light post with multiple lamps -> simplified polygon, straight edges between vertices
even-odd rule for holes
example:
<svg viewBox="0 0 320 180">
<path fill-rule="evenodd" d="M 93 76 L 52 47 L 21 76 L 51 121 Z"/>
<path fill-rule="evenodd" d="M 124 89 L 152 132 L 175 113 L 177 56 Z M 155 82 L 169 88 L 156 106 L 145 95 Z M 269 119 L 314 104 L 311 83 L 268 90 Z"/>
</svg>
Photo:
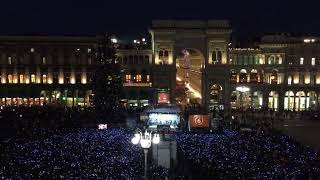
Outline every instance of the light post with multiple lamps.
<svg viewBox="0 0 320 180">
<path fill-rule="evenodd" d="M 143 134 L 140 130 L 137 134 L 136 132 L 135 134 L 131 141 L 134 145 L 136 145 L 140 143 L 141 146 L 144 150 L 145 159 L 144 166 L 145 164 L 144 172 L 144 176 L 146 180 L 147 178 L 147 158 L 148 150 L 151 146 L 151 144 L 159 144 L 160 142 L 160 137 L 158 133 L 152 134 L 152 132 L 148 132 L 147 129 Z"/>
</svg>

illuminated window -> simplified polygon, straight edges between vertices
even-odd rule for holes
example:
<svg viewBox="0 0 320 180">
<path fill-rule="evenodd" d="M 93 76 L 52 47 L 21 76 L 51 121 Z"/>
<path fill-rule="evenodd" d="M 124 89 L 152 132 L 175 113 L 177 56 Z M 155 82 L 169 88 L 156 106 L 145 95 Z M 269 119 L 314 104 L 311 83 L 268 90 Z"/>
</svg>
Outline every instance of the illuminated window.
<svg viewBox="0 0 320 180">
<path fill-rule="evenodd" d="M 314 66 L 315 66 L 315 58 L 312 58 L 311 61 L 311 65 Z"/>
<path fill-rule="evenodd" d="M 35 74 L 31 74 L 31 83 L 36 83 L 36 79 Z"/>
<path fill-rule="evenodd" d="M 274 55 L 271 55 L 268 59 L 268 64 L 271 65 L 277 64 L 276 63 L 276 59 Z"/>
<path fill-rule="evenodd" d="M 136 75 L 136 82 L 141 82 L 141 75 Z"/>
<path fill-rule="evenodd" d="M 42 63 L 43 65 L 47 64 L 46 57 L 42 57 Z"/>
<path fill-rule="evenodd" d="M 88 65 L 91 65 L 92 64 L 92 60 L 90 56 L 88 59 Z"/>
<path fill-rule="evenodd" d="M 298 84 L 299 82 L 299 73 L 295 73 L 293 78 L 293 82 L 294 84 Z"/>
<path fill-rule="evenodd" d="M 160 64 L 168 64 L 169 55 L 169 51 L 165 50 L 160 50 L 159 52 L 159 56 Z"/>
<path fill-rule="evenodd" d="M 13 83 L 13 78 L 12 74 L 9 74 L 8 77 L 8 83 L 11 83 L 9 84 Z"/>
<path fill-rule="evenodd" d="M 35 51 L 34 48 L 31 48 L 30 51 L 32 53 Z"/>
<path fill-rule="evenodd" d="M 88 48 L 88 53 L 91 53 L 92 49 L 90 48 Z"/>
<path fill-rule="evenodd" d="M 282 64 L 282 58 L 279 54 L 276 58 L 276 63 L 278 64 Z"/>
<path fill-rule="evenodd" d="M 147 75 L 147 82 L 150 82 L 150 75 Z"/>
<path fill-rule="evenodd" d="M 292 83 L 292 76 L 290 76 L 292 75 L 288 76 L 288 85 L 291 85 Z"/>
<path fill-rule="evenodd" d="M 131 80 L 131 75 L 126 75 L 126 82 L 130 82 Z"/>
<path fill-rule="evenodd" d="M 24 83 L 24 76 L 25 75 L 21 74 L 19 76 L 19 81 L 21 84 Z"/>
<path fill-rule="evenodd" d="M 303 65 L 304 63 L 304 58 L 302 56 L 300 59 L 300 65 Z"/>
<path fill-rule="evenodd" d="M 45 84 L 47 83 L 47 75 L 43 74 L 42 77 L 42 83 Z"/>
<path fill-rule="evenodd" d="M 10 55 L 8 58 L 8 64 L 11 64 L 9 65 L 13 64 L 12 61 L 12 57 Z"/>
<path fill-rule="evenodd" d="M 305 73 L 304 80 L 305 85 L 306 84 L 310 84 L 310 80 L 311 82 L 310 78 L 310 74 L 309 73 Z"/>
<path fill-rule="evenodd" d="M 304 43 L 310 43 L 312 41 L 309 39 L 304 39 Z"/>
<path fill-rule="evenodd" d="M 316 84 L 320 84 L 320 73 L 317 73 L 316 76 Z"/>
</svg>

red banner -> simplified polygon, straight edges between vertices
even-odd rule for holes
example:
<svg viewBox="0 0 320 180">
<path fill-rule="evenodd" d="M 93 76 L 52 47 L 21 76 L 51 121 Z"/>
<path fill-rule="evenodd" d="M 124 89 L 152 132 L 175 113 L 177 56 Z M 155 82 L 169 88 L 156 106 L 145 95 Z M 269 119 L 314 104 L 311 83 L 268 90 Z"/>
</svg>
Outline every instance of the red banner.
<svg viewBox="0 0 320 180">
<path fill-rule="evenodd" d="M 190 127 L 209 127 L 209 119 L 208 115 L 190 115 L 189 117 L 189 121 Z"/>
<path fill-rule="evenodd" d="M 158 103 L 169 103 L 170 102 L 169 99 L 169 93 L 165 92 L 159 92 L 158 95 Z"/>
</svg>

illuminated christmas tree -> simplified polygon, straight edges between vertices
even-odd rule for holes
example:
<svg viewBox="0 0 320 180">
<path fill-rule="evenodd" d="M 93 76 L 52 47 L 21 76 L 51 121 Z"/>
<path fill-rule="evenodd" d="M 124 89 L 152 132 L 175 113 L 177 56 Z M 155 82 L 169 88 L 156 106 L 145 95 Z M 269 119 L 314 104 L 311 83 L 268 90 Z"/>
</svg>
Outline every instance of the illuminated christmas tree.
<svg viewBox="0 0 320 180">
<path fill-rule="evenodd" d="M 92 81 L 94 97 L 93 101 L 95 110 L 100 123 L 119 123 L 124 121 L 124 115 L 123 108 L 120 103 L 121 94 L 123 89 L 121 75 L 121 67 L 117 62 L 117 58 L 115 52 L 115 46 L 116 40 L 111 38 L 110 36 L 106 36 L 99 38 L 97 51 L 96 56 L 97 68 L 93 76 L 93 80 Z"/>
</svg>

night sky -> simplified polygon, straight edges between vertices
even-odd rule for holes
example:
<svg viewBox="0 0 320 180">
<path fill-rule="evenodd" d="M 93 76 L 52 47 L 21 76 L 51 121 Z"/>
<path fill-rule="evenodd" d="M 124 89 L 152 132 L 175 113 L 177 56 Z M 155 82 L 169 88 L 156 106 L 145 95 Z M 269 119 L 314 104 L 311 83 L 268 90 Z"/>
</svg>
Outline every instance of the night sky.
<svg viewBox="0 0 320 180">
<path fill-rule="evenodd" d="M 190 1 L 168 0 L 149 1 L 143 0 L 114 0 L 111 2 L 108 0 L 44 0 L 7 0 L 1 2 L 0 19 L 0 34 L 3 35 L 76 35 L 92 35 L 108 31 L 114 33 L 120 38 L 127 39 L 131 39 L 144 36 L 153 19 L 228 19 L 231 21 L 235 36 L 243 39 L 264 33 L 271 32 L 290 32 L 318 34 L 320 31 L 320 2 L 285 0 L 219 0 L 221 1 L 209 0 L 205 1 L 199 0 Z"/>
</svg>

